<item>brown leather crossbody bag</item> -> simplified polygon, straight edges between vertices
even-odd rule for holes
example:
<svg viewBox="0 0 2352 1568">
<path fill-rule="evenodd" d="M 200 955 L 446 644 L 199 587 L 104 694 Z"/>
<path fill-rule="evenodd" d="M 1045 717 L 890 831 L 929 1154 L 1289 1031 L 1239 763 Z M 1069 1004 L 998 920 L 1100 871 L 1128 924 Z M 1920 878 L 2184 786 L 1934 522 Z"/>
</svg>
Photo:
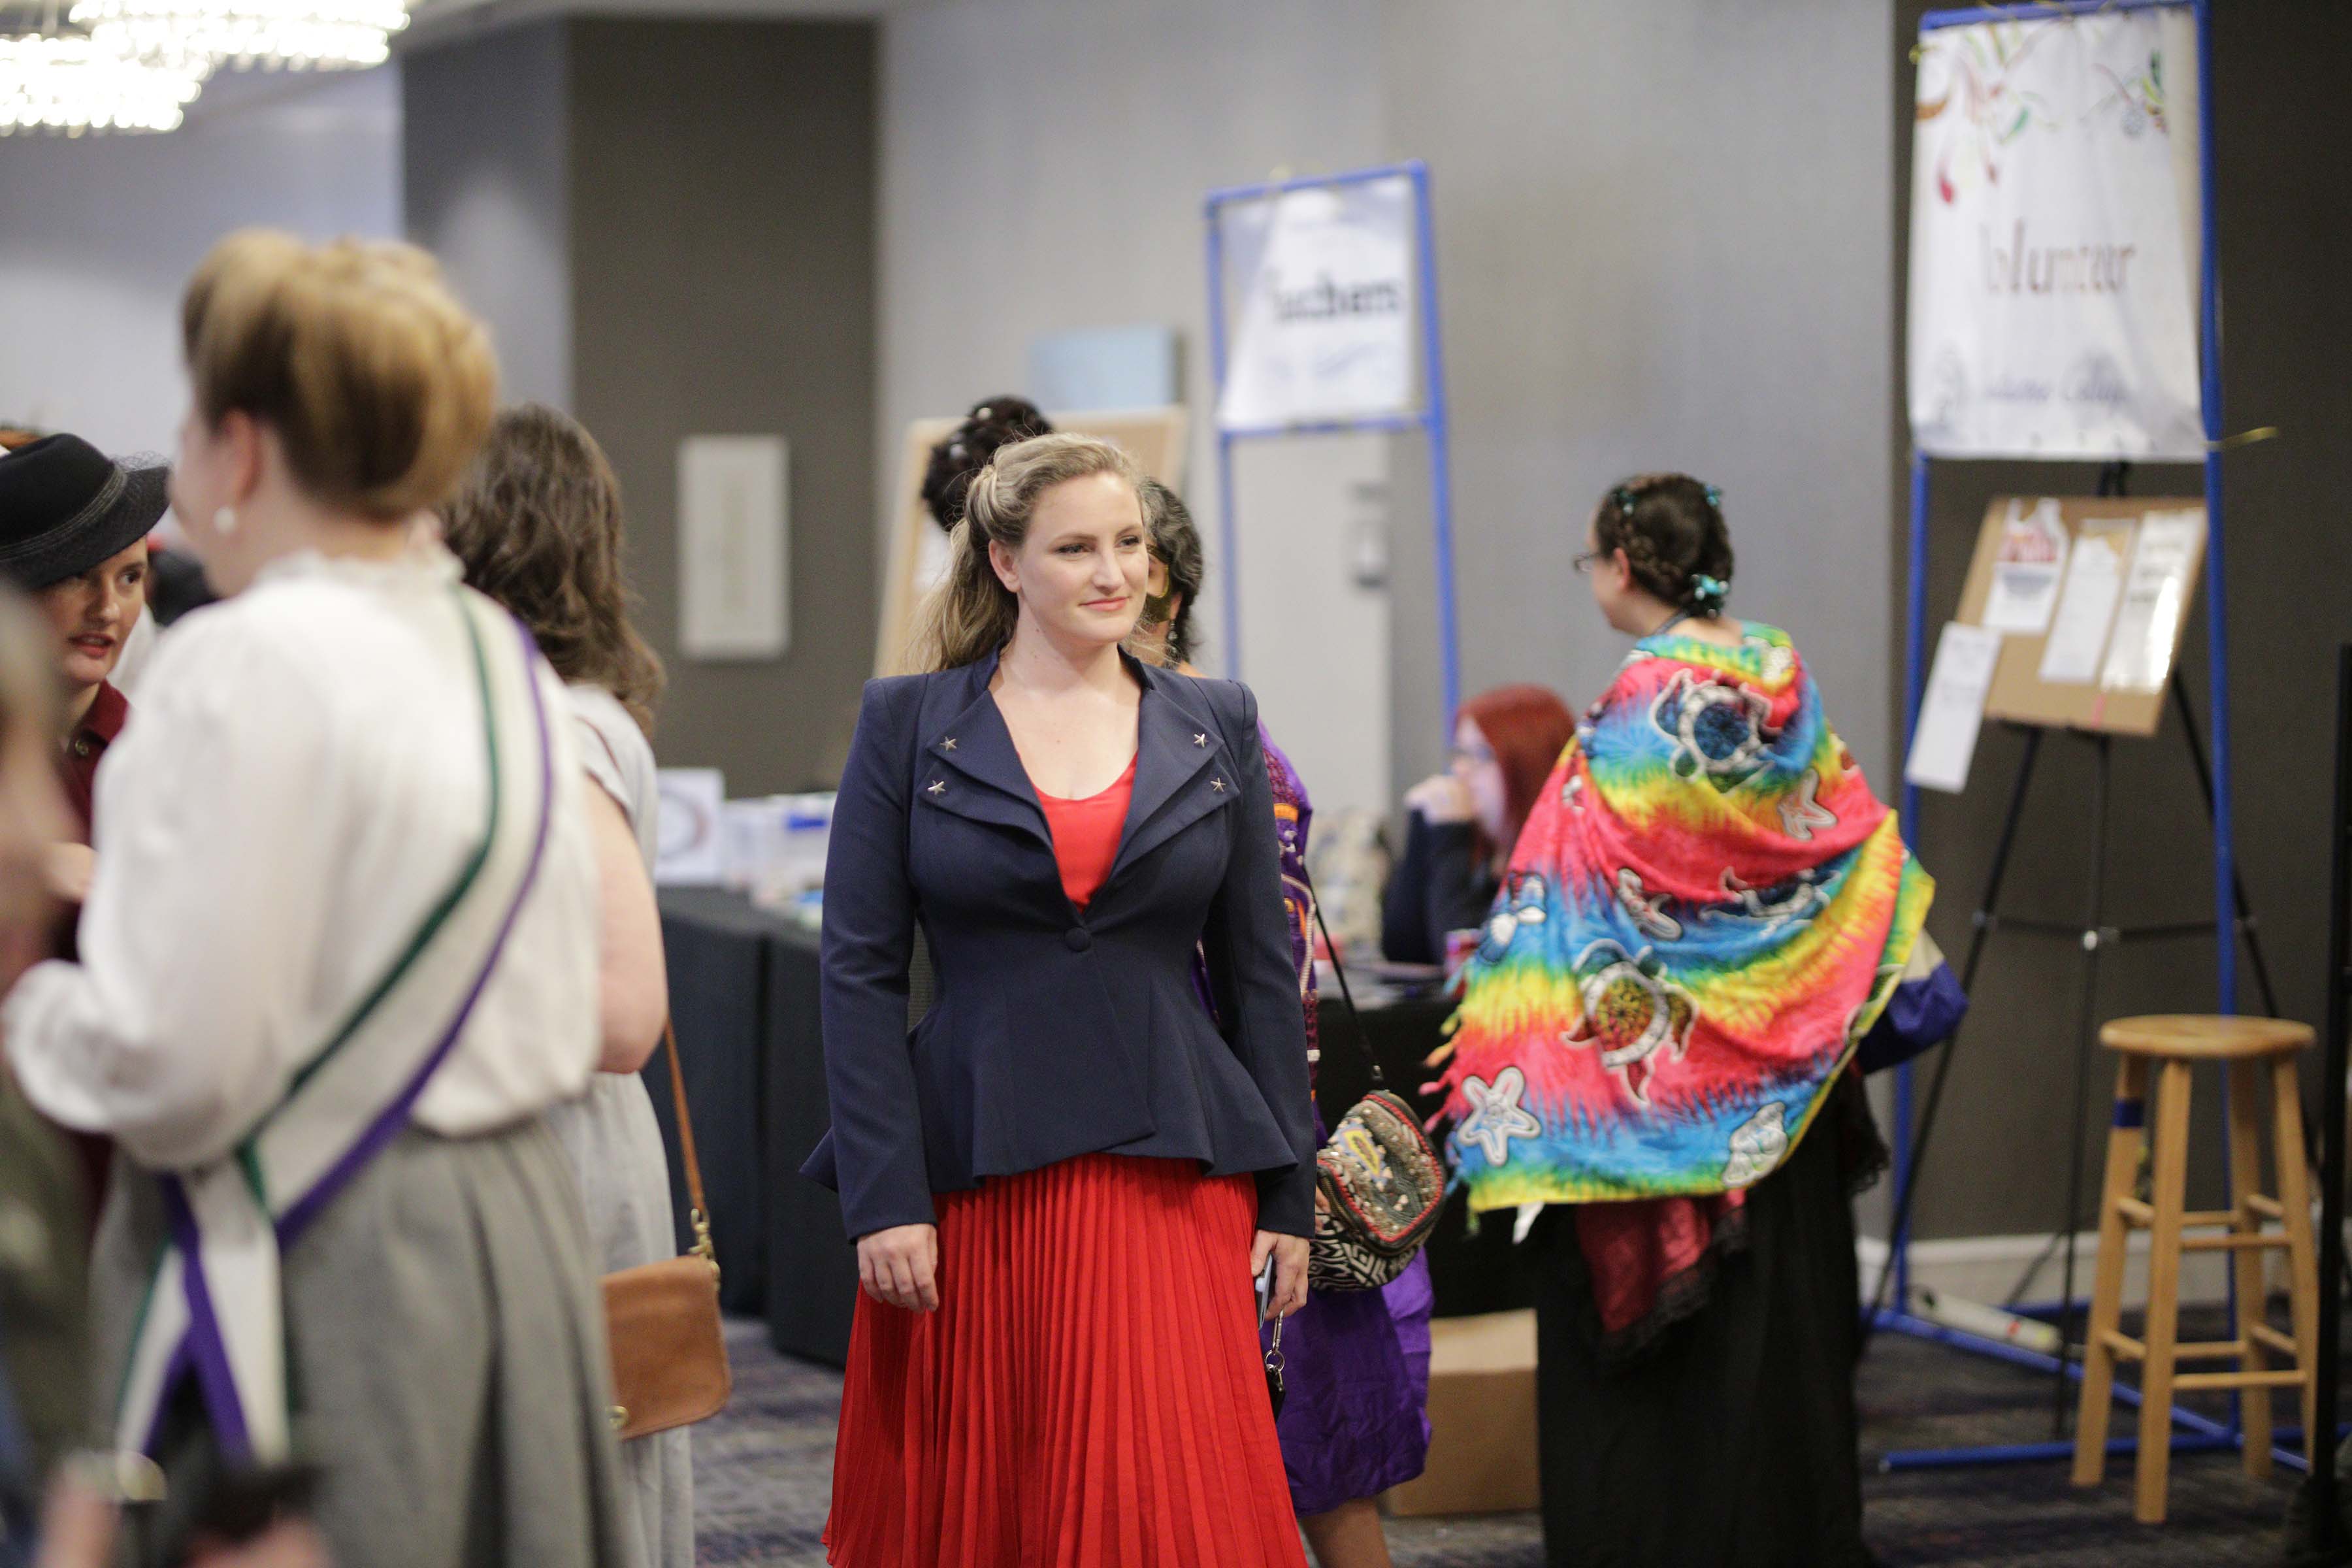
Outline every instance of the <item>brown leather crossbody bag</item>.
<svg viewBox="0 0 2352 1568">
<path fill-rule="evenodd" d="M 731 1378 L 719 1307 L 719 1277 L 674 1028 L 666 1023 L 665 1040 L 695 1242 L 685 1255 L 605 1275 L 602 1280 L 615 1402 L 610 1412 L 613 1426 L 624 1441 L 705 1420 L 725 1407 L 731 1392 Z"/>
</svg>

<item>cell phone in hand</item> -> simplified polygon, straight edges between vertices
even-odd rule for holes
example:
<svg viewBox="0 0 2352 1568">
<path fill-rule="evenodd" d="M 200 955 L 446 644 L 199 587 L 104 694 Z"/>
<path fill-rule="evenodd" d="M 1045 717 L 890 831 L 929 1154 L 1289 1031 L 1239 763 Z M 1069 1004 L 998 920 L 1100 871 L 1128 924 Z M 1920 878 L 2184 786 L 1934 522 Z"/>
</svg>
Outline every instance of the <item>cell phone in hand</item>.
<svg viewBox="0 0 2352 1568">
<path fill-rule="evenodd" d="M 1275 1264 L 1273 1257 L 1270 1253 L 1266 1262 L 1256 1277 L 1255 1284 L 1258 1312 L 1261 1322 L 1266 1318 L 1274 1288 Z"/>
</svg>

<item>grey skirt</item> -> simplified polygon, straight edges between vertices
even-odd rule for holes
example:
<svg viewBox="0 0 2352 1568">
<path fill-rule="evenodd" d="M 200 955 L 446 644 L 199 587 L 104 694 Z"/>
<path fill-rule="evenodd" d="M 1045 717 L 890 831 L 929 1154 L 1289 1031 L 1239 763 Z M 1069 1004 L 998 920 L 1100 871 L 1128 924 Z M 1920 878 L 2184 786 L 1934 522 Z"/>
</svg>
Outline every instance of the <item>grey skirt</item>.
<svg viewBox="0 0 2352 1568">
<path fill-rule="evenodd" d="M 583 1197 L 593 1261 L 600 1272 L 607 1274 L 672 1258 L 677 1253 L 665 1147 L 647 1089 L 638 1075 L 598 1073 L 581 1099 L 551 1109 L 546 1119 L 569 1159 Z M 620 1447 L 625 1487 L 631 1500 L 631 1526 L 643 1543 L 646 1568 L 692 1568 L 695 1557 L 690 1427 L 680 1427 L 629 1440 Z"/>
<path fill-rule="evenodd" d="M 538 1118 L 505 1131 L 457 1141 L 410 1128 L 362 1172 L 282 1259 L 296 1452 L 322 1471 L 311 1511 L 339 1568 L 548 1564 L 642 1568 L 639 1547 L 625 1530 L 616 1448 L 607 1423 L 609 1373 L 595 1276 L 573 1180 L 554 1138 Z M 120 1162 L 97 1241 L 92 1286 L 102 1401 L 110 1402 L 125 1360 L 140 1298 L 166 1229 L 155 1182 Z M 221 1460 L 192 1385 L 184 1385 L 167 1412 L 158 1451 L 171 1498 L 129 1533 L 128 1561 L 152 1563 L 176 1531 L 173 1512 L 196 1505 Z"/>
</svg>

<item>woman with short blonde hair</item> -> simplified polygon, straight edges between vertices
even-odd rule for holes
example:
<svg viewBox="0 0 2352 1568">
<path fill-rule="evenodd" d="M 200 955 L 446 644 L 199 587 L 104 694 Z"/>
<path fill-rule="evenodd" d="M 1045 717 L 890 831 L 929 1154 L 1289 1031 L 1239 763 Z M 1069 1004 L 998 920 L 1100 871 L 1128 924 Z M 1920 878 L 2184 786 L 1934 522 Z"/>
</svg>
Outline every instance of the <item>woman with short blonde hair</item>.
<svg viewBox="0 0 2352 1568">
<path fill-rule="evenodd" d="M 113 1135 L 121 1152 L 92 1266 L 98 1357 L 120 1447 L 151 1453 L 171 1479 L 170 1501 L 141 1527 L 137 1561 L 179 1561 L 220 1472 L 313 1461 L 320 1470 L 312 1510 L 338 1564 L 625 1563 L 635 1556 L 624 1536 L 601 1319 L 572 1178 L 541 1113 L 583 1091 L 599 1058 L 597 879 L 561 683 L 510 616 L 464 584 L 429 516 L 472 461 L 491 420 L 496 369 L 486 334 L 414 247 L 247 231 L 221 243 L 194 276 L 182 317 L 193 395 L 171 481 L 173 507 L 226 602 L 175 631 L 142 682 L 141 717 L 118 743 L 96 794 L 102 856 L 81 923 L 81 962 L 35 968 L 6 1004 L 7 1054 L 27 1097 L 60 1123 Z"/>
</svg>

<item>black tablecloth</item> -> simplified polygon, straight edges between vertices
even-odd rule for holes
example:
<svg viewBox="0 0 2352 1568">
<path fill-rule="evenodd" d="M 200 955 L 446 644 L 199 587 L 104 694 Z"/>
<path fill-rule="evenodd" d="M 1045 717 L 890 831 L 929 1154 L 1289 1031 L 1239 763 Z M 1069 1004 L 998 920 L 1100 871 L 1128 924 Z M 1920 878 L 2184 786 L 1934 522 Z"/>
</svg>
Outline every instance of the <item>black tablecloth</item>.
<svg viewBox="0 0 2352 1568">
<path fill-rule="evenodd" d="M 731 1312 L 765 1315 L 775 1347 L 788 1354 L 838 1365 L 845 1360 L 856 1286 L 855 1263 L 833 1194 L 796 1173 L 828 1125 L 819 1018 L 816 936 L 791 921 L 756 909 L 743 897 L 713 889 L 666 889 L 660 894 L 674 1013 L 722 1275 L 722 1304 Z M 1450 1206 L 1429 1249 L 1438 1314 L 1450 1316 L 1524 1307 L 1533 1300 L 1500 1217 L 1470 1238 L 1458 1204 Z M 1391 1086 L 1430 1113 L 1435 1103 L 1418 1092 L 1450 1005 L 1440 1001 L 1394 1001 L 1364 995 L 1363 1029 Z M 1324 996 L 1319 1021 L 1325 1047 L 1318 1094 L 1328 1119 L 1336 1119 L 1365 1090 L 1369 1078 L 1337 993 Z M 658 1053 L 645 1075 L 672 1153 L 673 1193 L 683 1246 L 687 1240 L 686 1199 L 666 1068 Z M 924 975 L 917 975 L 913 1012 L 923 1008 Z"/>
</svg>

